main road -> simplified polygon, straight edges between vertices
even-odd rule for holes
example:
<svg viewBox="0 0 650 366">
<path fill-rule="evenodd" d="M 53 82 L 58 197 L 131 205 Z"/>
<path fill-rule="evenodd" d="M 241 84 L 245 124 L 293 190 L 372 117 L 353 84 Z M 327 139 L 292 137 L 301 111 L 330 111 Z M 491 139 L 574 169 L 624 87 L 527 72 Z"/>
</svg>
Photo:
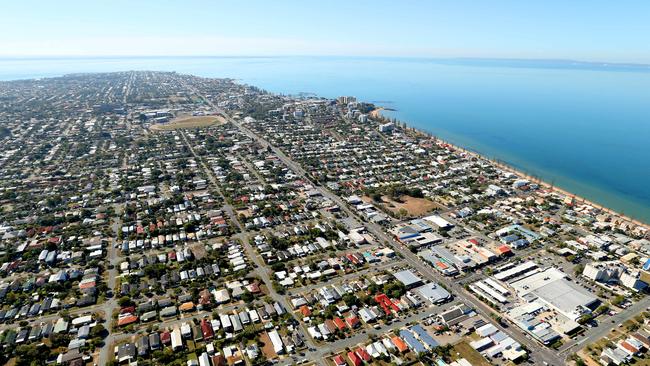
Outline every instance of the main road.
<svg viewBox="0 0 650 366">
<path fill-rule="evenodd" d="M 211 167 L 208 166 L 202 157 L 196 154 L 185 133 L 181 131 L 181 135 L 185 144 L 204 171 L 213 187 L 221 197 L 224 203 L 223 208 L 231 221 L 239 229 L 240 233 L 233 236 L 241 242 L 246 252 L 248 258 L 252 260 L 255 266 L 254 273 L 260 277 L 267 288 L 269 292 L 269 296 L 275 301 L 281 304 L 287 311 L 291 311 L 293 308 L 289 303 L 285 297 L 275 291 L 272 280 L 269 275 L 268 268 L 260 257 L 250 243 L 250 236 L 245 227 L 240 223 L 236 214 L 232 206 L 226 202 L 227 200 L 223 193 Z M 312 354 L 311 350 L 316 349 L 316 346 L 310 337 L 307 337 L 307 331 L 300 322 L 304 341 L 309 348 L 308 352 Z M 315 358 L 313 361 L 322 366 L 324 362 L 319 358 Z"/>
<path fill-rule="evenodd" d="M 559 350 L 559 354 L 567 356 L 570 354 L 579 350 L 578 346 L 591 344 L 592 343 L 607 335 L 611 330 L 619 326 L 625 321 L 646 310 L 650 304 L 650 297 L 645 297 L 626 309 L 608 318 L 606 322 L 600 322 L 597 328 L 590 330 L 586 336 L 569 342 L 563 345 Z"/>
<path fill-rule="evenodd" d="M 414 268 L 429 281 L 439 282 L 449 289 L 462 301 L 467 304 L 471 304 L 477 312 L 489 319 L 493 310 L 466 290 L 452 279 L 443 276 L 434 271 L 406 247 L 396 242 L 393 238 L 386 234 L 383 228 L 373 222 L 366 222 L 366 229 L 376 237 L 389 244 L 397 252 Z M 256 133 L 233 118 L 223 110 L 215 105 L 194 87 L 188 86 L 192 90 L 227 121 L 231 123 L 247 136 L 261 144 L 264 148 L 268 147 L 282 162 L 305 180 L 310 183 L 324 196 L 339 206 L 345 213 L 362 221 L 347 205 L 339 196 L 328 189 L 312 182 L 307 173 L 299 164 L 295 162 L 280 149 L 271 144 Z M 538 361 L 545 362 L 549 365 L 559 366 L 565 364 L 565 358 L 531 339 L 519 329 L 509 328 L 507 329 L 497 322 L 496 327 L 510 336 L 529 350 L 532 359 Z"/>
</svg>

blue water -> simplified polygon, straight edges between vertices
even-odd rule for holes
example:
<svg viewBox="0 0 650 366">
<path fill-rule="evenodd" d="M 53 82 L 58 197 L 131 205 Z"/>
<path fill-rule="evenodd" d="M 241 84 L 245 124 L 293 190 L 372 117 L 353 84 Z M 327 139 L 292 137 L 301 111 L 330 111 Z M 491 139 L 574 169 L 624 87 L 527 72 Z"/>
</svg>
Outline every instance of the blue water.
<svg viewBox="0 0 650 366">
<path fill-rule="evenodd" d="M 0 80 L 55 76 L 67 73 L 136 70 L 158 70 L 175 71 L 209 77 L 231 77 L 276 93 L 294 94 L 305 92 L 330 97 L 349 95 L 395 109 L 390 115 L 456 144 L 476 151 L 491 158 L 496 158 L 565 189 L 635 218 L 650 223 L 650 68 L 634 65 L 579 64 L 557 61 L 392 59 L 387 58 L 283 57 L 237 57 L 223 58 L 192 58 L 0 59 Z"/>
</svg>

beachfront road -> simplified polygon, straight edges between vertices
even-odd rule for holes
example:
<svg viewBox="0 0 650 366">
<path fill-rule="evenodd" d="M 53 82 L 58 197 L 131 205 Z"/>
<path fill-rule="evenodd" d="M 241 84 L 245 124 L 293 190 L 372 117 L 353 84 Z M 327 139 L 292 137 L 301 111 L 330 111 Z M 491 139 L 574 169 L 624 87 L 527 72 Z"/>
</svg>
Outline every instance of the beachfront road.
<svg viewBox="0 0 650 366">
<path fill-rule="evenodd" d="M 366 223 L 367 230 L 385 243 L 389 243 L 394 250 L 402 255 L 405 260 L 415 269 L 419 271 L 427 280 L 441 283 L 449 289 L 462 301 L 474 307 L 476 311 L 489 319 L 492 311 L 489 307 L 475 297 L 456 282 L 437 273 L 422 261 L 416 255 L 387 235 L 381 227 L 373 223 Z M 302 167 L 291 159 L 282 151 L 251 130 L 241 124 L 211 102 L 204 96 L 197 93 L 213 108 L 229 122 L 240 129 L 248 137 L 259 142 L 264 147 L 270 147 L 274 154 L 285 164 L 304 179 L 312 184 L 325 197 L 331 200 L 350 216 L 358 217 L 340 197 L 327 189 L 312 182 Z M 499 329 L 510 336 L 529 350 L 532 358 L 537 362 L 543 361 L 551 365 L 564 365 L 564 358 L 553 351 L 528 338 L 523 332 L 513 327 L 504 328 L 499 324 L 495 324 Z"/>
</svg>

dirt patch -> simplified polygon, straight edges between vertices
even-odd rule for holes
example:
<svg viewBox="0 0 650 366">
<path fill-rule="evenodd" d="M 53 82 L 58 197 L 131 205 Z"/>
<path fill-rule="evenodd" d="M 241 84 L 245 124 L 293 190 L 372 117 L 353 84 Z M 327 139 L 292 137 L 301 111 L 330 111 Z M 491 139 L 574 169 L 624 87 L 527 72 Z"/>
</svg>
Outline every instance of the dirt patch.
<svg viewBox="0 0 650 366">
<path fill-rule="evenodd" d="M 190 128 L 205 127 L 216 124 L 221 124 L 225 123 L 225 119 L 220 116 L 191 116 L 189 117 L 180 117 L 173 120 L 167 123 L 157 124 L 152 125 L 150 128 L 153 131 L 166 131 L 186 128 Z"/>
<path fill-rule="evenodd" d="M 600 366 L 600 363 L 596 361 L 588 355 L 583 351 L 579 351 L 581 352 L 578 352 L 578 356 L 584 361 L 586 365 L 591 366 Z"/>
<path fill-rule="evenodd" d="M 382 203 L 378 203 L 387 209 L 396 214 L 400 214 L 400 210 L 405 210 L 407 215 L 411 217 L 418 217 L 426 214 L 439 207 L 436 203 L 424 198 L 419 198 L 408 196 L 401 196 L 400 199 L 403 202 L 398 202 L 387 196 L 381 196 Z M 379 204 L 367 196 L 364 196 L 363 199 L 365 202 Z"/>
<path fill-rule="evenodd" d="M 468 343 L 463 341 L 453 346 L 454 352 L 452 352 L 452 358 L 455 353 L 459 353 L 457 359 L 464 358 L 468 361 L 474 366 L 489 366 L 490 364 L 482 355 L 471 347 Z"/>
<path fill-rule="evenodd" d="M 205 257 L 206 257 L 207 253 L 204 244 L 192 244 L 194 245 L 190 245 L 190 249 L 196 260 L 199 260 Z"/>
<path fill-rule="evenodd" d="M 186 103 L 191 101 L 193 99 L 183 96 L 172 96 L 168 99 L 173 103 Z"/>
<path fill-rule="evenodd" d="M 238 215 L 242 215 L 246 218 L 249 218 L 253 216 L 253 215 L 250 209 L 246 208 L 242 209 L 237 209 L 237 211 L 236 211 Z"/>
<path fill-rule="evenodd" d="M 264 355 L 267 360 L 273 359 L 277 357 L 277 355 L 274 350 L 273 345 L 269 337 L 267 332 L 265 332 L 260 335 L 260 340 L 263 344 L 263 348 L 262 346 L 261 349 Z"/>
</svg>

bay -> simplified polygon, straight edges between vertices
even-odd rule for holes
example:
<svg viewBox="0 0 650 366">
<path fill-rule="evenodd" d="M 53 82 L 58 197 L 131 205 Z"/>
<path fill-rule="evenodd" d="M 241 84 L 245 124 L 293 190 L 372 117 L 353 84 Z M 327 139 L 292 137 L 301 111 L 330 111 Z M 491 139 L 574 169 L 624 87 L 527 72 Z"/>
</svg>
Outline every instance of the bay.
<svg viewBox="0 0 650 366">
<path fill-rule="evenodd" d="M 385 114 L 490 158 L 500 160 L 528 174 L 537 176 L 557 186 L 634 218 L 650 223 L 650 69 L 642 65 L 612 65 L 561 61 L 438 59 L 348 57 L 100 57 L 94 58 L 0 58 L 0 80 L 8 80 L 59 76 L 67 73 L 139 70 L 174 71 L 208 77 L 228 77 L 277 93 L 289 94 L 308 93 L 331 98 L 347 94 L 392 109 Z"/>
</svg>

